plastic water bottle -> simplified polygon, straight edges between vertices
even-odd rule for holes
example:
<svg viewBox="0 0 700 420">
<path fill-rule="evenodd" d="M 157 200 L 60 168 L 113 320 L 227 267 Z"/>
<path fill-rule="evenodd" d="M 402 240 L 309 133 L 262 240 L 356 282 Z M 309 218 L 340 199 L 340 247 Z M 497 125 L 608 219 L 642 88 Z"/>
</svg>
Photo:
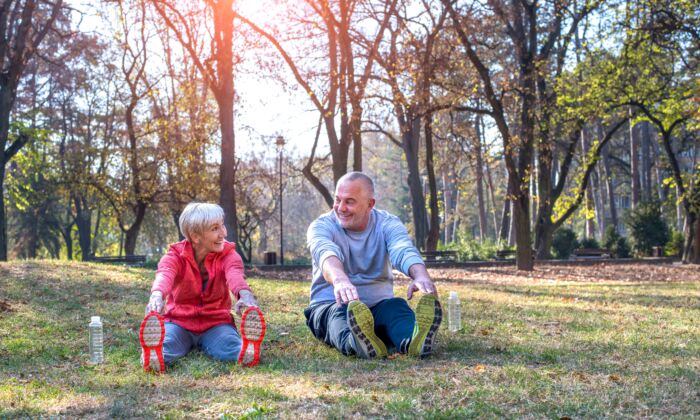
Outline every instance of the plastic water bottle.
<svg viewBox="0 0 700 420">
<path fill-rule="evenodd" d="M 103 335 L 103 326 L 99 316 L 92 316 L 89 326 L 89 342 L 90 362 L 93 364 L 101 364 L 104 360 Z"/>
<path fill-rule="evenodd" d="M 460 301 L 459 297 L 456 292 L 452 291 L 449 295 L 448 302 L 448 325 L 449 331 L 454 332 L 461 330 L 461 312 Z"/>
</svg>

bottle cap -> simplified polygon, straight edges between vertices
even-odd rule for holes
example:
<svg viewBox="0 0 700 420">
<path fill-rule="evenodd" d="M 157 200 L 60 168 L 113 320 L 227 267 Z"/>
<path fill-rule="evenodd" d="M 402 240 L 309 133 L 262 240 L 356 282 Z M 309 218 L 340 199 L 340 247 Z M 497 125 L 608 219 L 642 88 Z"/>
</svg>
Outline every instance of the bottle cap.
<svg viewBox="0 0 700 420">
<path fill-rule="evenodd" d="M 453 291 L 451 291 L 449 295 L 450 298 L 456 298 L 458 297 L 457 292 Z"/>
<path fill-rule="evenodd" d="M 101 322 L 100 316 L 91 316 L 91 323 L 97 323 Z"/>
</svg>

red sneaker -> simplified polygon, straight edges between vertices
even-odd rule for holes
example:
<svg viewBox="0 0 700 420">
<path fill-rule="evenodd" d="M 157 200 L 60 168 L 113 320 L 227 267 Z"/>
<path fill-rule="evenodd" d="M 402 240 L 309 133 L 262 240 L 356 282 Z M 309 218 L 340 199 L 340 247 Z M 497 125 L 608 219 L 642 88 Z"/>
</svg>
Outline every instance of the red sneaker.
<svg viewBox="0 0 700 420">
<path fill-rule="evenodd" d="M 241 334 L 243 342 L 238 362 L 241 366 L 250 367 L 255 366 L 259 363 L 261 346 L 265 334 L 266 328 L 264 317 L 259 308 L 255 307 L 250 307 L 242 314 L 241 329 Z"/>
<path fill-rule="evenodd" d="M 154 311 L 152 311 L 146 315 L 141 324 L 139 334 L 139 338 L 142 349 L 141 361 L 145 372 L 151 370 L 161 373 L 165 371 L 165 366 L 163 356 L 163 344 L 165 332 L 164 319 L 161 315 Z"/>
</svg>

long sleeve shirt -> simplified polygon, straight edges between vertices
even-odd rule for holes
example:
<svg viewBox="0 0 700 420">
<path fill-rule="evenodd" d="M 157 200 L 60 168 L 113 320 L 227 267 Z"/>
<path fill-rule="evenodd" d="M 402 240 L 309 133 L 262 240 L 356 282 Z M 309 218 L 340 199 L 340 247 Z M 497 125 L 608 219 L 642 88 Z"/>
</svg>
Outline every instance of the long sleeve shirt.
<svg viewBox="0 0 700 420">
<path fill-rule="evenodd" d="M 241 289 L 250 290 L 244 276 L 244 268 L 242 260 L 235 250 L 235 244 L 226 241 L 222 252 L 208 254 L 203 261 L 208 275 L 206 285 L 195 258 L 190 241 L 185 240 L 171 245 L 168 251 L 161 259 L 158 265 L 156 280 L 153 285 L 151 291 L 160 291 L 167 300 L 164 316 L 166 320 L 174 323 L 196 334 L 200 334 L 212 327 L 225 323 L 232 324 L 230 290 L 238 300 Z"/>
<path fill-rule="evenodd" d="M 310 225 L 307 232 L 307 242 L 312 258 L 312 281 L 310 295 L 310 305 L 334 300 L 333 285 L 326 281 L 322 272 L 323 262 L 331 256 L 335 256 L 342 262 L 344 270 L 351 282 L 357 289 L 361 301 L 371 307 L 383 300 L 393 297 L 393 283 L 392 266 L 408 276 L 411 265 L 424 263 L 404 226 L 398 218 L 385 211 L 372 209 L 368 225 L 364 231 L 356 232 L 345 230 L 338 221 L 333 211 L 323 214 Z"/>
</svg>

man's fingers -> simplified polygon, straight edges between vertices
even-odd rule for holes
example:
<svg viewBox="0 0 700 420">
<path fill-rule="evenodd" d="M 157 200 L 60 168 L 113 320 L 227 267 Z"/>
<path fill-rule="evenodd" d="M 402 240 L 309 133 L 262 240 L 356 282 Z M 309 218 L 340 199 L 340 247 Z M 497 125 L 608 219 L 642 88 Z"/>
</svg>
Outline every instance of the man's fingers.
<svg viewBox="0 0 700 420">
<path fill-rule="evenodd" d="M 410 300 L 412 299 L 413 294 L 416 289 L 416 287 L 414 283 L 411 283 L 408 288 L 407 295 L 407 299 Z"/>
</svg>

